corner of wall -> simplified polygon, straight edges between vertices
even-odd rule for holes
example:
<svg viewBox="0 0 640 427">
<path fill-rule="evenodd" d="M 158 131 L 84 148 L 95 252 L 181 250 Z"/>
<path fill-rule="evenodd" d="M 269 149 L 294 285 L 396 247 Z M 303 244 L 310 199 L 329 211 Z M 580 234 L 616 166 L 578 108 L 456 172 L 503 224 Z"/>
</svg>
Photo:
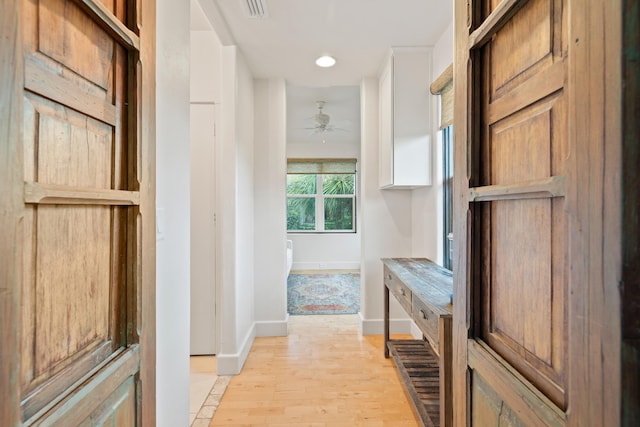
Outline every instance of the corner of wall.
<svg viewBox="0 0 640 427">
<path fill-rule="evenodd" d="M 289 315 L 287 312 L 285 320 L 281 321 L 256 321 L 255 323 L 256 337 L 279 337 L 288 336 L 288 329 Z"/>
<path fill-rule="evenodd" d="M 250 329 L 241 346 L 239 352 L 232 354 L 225 354 L 223 353 L 216 355 L 217 363 L 217 375 L 236 375 L 240 373 L 245 363 L 254 341 L 256 337 L 256 328 L 255 323 Z"/>
</svg>

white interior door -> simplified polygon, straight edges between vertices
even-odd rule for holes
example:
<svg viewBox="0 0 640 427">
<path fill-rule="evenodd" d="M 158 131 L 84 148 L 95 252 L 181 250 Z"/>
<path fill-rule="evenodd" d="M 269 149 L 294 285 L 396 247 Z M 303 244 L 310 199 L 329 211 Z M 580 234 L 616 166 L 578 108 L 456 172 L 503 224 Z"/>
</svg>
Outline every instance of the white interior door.
<svg viewBox="0 0 640 427">
<path fill-rule="evenodd" d="M 215 179 L 214 158 L 215 136 L 215 107 L 213 103 L 204 103 L 200 104 L 191 104 L 190 131 L 191 171 L 191 271 L 191 304 L 190 355 L 208 355 L 216 353 L 215 343 L 216 319 L 215 287 Z"/>
</svg>

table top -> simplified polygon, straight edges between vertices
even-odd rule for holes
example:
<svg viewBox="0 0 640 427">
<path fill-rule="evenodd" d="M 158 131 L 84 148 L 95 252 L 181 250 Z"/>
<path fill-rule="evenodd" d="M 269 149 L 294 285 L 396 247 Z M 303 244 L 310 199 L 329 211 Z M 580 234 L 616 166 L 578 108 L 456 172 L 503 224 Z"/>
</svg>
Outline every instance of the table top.
<svg viewBox="0 0 640 427">
<path fill-rule="evenodd" d="M 426 258 L 382 258 L 383 264 L 407 286 L 420 300 L 431 308 L 436 313 L 443 316 L 452 316 L 452 305 L 453 283 L 452 272 Z"/>
</svg>

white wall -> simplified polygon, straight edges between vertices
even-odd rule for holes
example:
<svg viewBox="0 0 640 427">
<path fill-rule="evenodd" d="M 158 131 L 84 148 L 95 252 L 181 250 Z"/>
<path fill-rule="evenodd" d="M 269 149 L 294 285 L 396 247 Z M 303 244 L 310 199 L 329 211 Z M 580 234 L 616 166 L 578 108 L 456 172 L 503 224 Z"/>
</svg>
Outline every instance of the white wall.
<svg viewBox="0 0 640 427">
<path fill-rule="evenodd" d="M 348 142 L 334 142 L 328 141 L 324 143 L 316 140 L 310 140 L 302 142 L 288 142 L 286 146 L 286 154 L 288 158 L 359 158 L 360 156 L 360 147 L 359 142 L 350 143 Z"/>
<path fill-rule="evenodd" d="M 255 315 L 257 336 L 287 336 L 286 254 L 286 179 L 286 85 L 284 79 L 260 79 L 254 81 L 255 110 L 254 177 L 254 213 L 255 221 L 254 262 L 256 275 L 255 280 Z"/>
<path fill-rule="evenodd" d="M 412 256 L 429 258 L 439 264 L 443 264 L 443 221 L 442 212 L 443 208 L 442 201 L 442 152 L 441 143 L 438 132 L 439 100 L 437 96 L 430 95 L 432 104 L 432 142 L 432 173 L 433 185 L 431 186 L 414 190 L 412 196 L 413 239 L 412 246 Z M 445 30 L 433 48 L 432 67 L 432 76 L 431 81 L 435 80 L 453 61 L 453 21 Z"/>
<path fill-rule="evenodd" d="M 191 43 L 191 67 L 190 74 L 191 78 L 190 91 L 190 101 L 196 103 L 202 102 L 207 103 L 211 102 L 220 103 L 221 95 L 221 52 L 222 46 L 215 32 L 211 31 L 191 31 L 190 35 Z"/>
<path fill-rule="evenodd" d="M 361 85 L 361 113 L 362 121 L 361 166 L 361 279 L 362 308 L 361 313 L 361 330 L 363 334 L 381 334 L 383 330 L 383 267 L 380 259 L 386 257 L 411 257 L 412 231 L 412 193 L 407 190 L 380 190 L 378 176 L 379 109 L 378 98 L 378 78 L 366 78 Z M 407 319 L 407 315 L 392 298 L 391 319 Z M 392 328 L 397 332 L 409 332 L 411 323 L 407 320 L 392 321 Z"/>
<path fill-rule="evenodd" d="M 236 290 L 238 298 L 236 302 L 237 336 L 238 341 L 246 339 L 254 325 L 254 195 L 254 148 L 253 139 L 254 109 L 253 78 L 241 53 L 237 50 L 237 77 L 236 92 L 237 96 L 236 115 L 237 172 L 236 177 L 237 204 L 236 213 L 237 220 L 236 227 Z"/>
<path fill-rule="evenodd" d="M 171 0 L 159 0 L 157 4 L 156 125 L 156 146 L 157 154 L 156 173 L 157 185 L 156 204 L 158 212 L 157 220 L 160 233 L 157 237 L 156 260 L 156 346 L 157 398 L 156 407 L 157 425 L 161 427 L 187 426 L 189 421 L 189 328 L 190 270 L 189 266 L 190 248 L 189 219 L 190 215 L 189 174 L 189 70 L 190 55 L 189 5 Z"/>
<path fill-rule="evenodd" d="M 216 350 L 215 269 L 215 225 L 214 221 L 215 199 L 214 129 L 216 116 L 220 101 L 220 57 L 221 45 L 216 34 L 211 30 L 191 31 L 191 65 L 190 69 L 191 131 L 190 139 L 191 161 L 191 215 L 190 219 L 191 257 L 191 331 L 190 344 L 191 354 L 214 354 Z M 199 7 L 197 3 L 191 7 Z"/>
<path fill-rule="evenodd" d="M 453 61 L 454 46 L 453 29 L 453 20 L 444 31 L 436 43 L 433 48 L 433 76 L 435 80 Z"/>
<path fill-rule="evenodd" d="M 426 257 L 442 264 L 442 153 L 437 132 L 439 110 L 437 106 L 438 98 L 431 96 L 432 108 L 432 157 L 433 185 L 415 190 L 378 190 L 378 79 L 364 79 L 361 85 L 362 107 L 361 184 L 361 229 L 362 233 L 361 256 L 362 298 L 361 326 L 363 334 L 382 334 L 383 300 L 382 296 L 383 282 L 381 257 Z M 433 49 L 432 64 L 432 80 L 438 77 L 453 61 L 453 22 L 443 33 Z M 393 297 L 391 303 L 391 331 L 406 332 L 411 331 L 411 323 Z"/>
<path fill-rule="evenodd" d="M 355 233 L 315 234 L 292 233 L 288 234 L 288 238 L 293 241 L 293 261 L 292 270 L 328 270 L 339 269 L 356 270 L 360 268 L 360 252 L 361 246 L 360 232 Z"/>
<path fill-rule="evenodd" d="M 312 236 L 290 235 L 294 240 L 294 262 L 325 263 L 328 269 L 335 262 L 352 262 L 360 264 L 362 297 L 361 314 L 362 332 L 366 334 L 382 334 L 383 297 L 382 257 L 426 256 L 438 260 L 438 232 L 433 223 L 439 214 L 437 182 L 433 187 L 415 191 L 379 190 L 378 185 L 378 80 L 369 77 L 361 83 L 362 134 L 360 146 L 298 143 L 283 144 L 281 119 L 287 115 L 281 80 L 253 80 L 241 54 L 235 46 L 223 46 L 221 50 L 219 126 L 215 151 L 216 162 L 215 166 L 218 221 L 216 225 L 220 318 L 220 345 L 218 357 L 218 373 L 222 375 L 239 373 L 256 335 L 277 335 L 286 333 L 286 288 L 283 282 L 285 256 L 283 240 L 286 216 L 285 205 L 285 157 L 355 157 L 359 159 L 358 234 L 347 235 L 326 236 L 313 240 Z M 451 32 L 449 27 L 434 49 L 434 75 L 449 64 L 453 53 L 447 46 Z M 392 302 L 392 328 L 399 332 L 409 332 L 411 323 L 397 303 Z M 267 258 L 260 258 L 271 245 L 283 245 Z M 439 152 L 434 151 L 434 168 L 439 168 Z M 336 247 L 345 249 L 344 253 L 337 254 Z M 267 164 L 255 164 L 267 158 Z M 283 170 L 277 170 L 279 161 Z"/>
<path fill-rule="evenodd" d="M 253 129 L 253 79 L 241 54 L 235 46 L 222 46 L 220 125 L 216 140 L 216 176 L 217 212 L 216 235 L 217 266 L 216 273 L 219 291 L 220 346 L 217 359 L 218 375 L 239 374 L 255 337 L 254 312 L 254 244 Z"/>
<path fill-rule="evenodd" d="M 360 195 L 356 193 L 357 204 L 356 211 L 356 233 L 313 234 L 297 233 L 288 233 L 287 238 L 293 241 L 293 265 L 292 270 L 352 269 L 360 269 L 360 258 L 361 232 L 358 222 L 359 212 L 358 208 Z M 358 169 L 360 169 L 360 147 L 358 143 L 334 142 L 304 141 L 306 142 L 288 142 L 286 148 L 286 154 L 288 158 L 354 158 L 358 159 Z M 357 192 L 360 189 L 360 173 L 358 173 Z"/>
</svg>

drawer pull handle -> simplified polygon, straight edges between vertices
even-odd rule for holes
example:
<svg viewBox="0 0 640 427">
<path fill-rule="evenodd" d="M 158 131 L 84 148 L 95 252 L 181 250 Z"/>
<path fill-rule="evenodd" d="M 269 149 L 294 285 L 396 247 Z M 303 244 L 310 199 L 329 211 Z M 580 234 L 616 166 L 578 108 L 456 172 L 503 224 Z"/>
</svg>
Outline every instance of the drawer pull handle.
<svg viewBox="0 0 640 427">
<path fill-rule="evenodd" d="M 425 311 L 421 309 L 420 308 L 419 312 L 422 318 L 423 319 L 427 319 L 427 316 Z"/>
<path fill-rule="evenodd" d="M 404 289 L 401 289 L 401 293 L 404 297 L 406 294 Z"/>
<path fill-rule="evenodd" d="M 388 280 L 391 280 L 392 278 L 392 277 L 389 273 L 387 276 Z"/>
</svg>

